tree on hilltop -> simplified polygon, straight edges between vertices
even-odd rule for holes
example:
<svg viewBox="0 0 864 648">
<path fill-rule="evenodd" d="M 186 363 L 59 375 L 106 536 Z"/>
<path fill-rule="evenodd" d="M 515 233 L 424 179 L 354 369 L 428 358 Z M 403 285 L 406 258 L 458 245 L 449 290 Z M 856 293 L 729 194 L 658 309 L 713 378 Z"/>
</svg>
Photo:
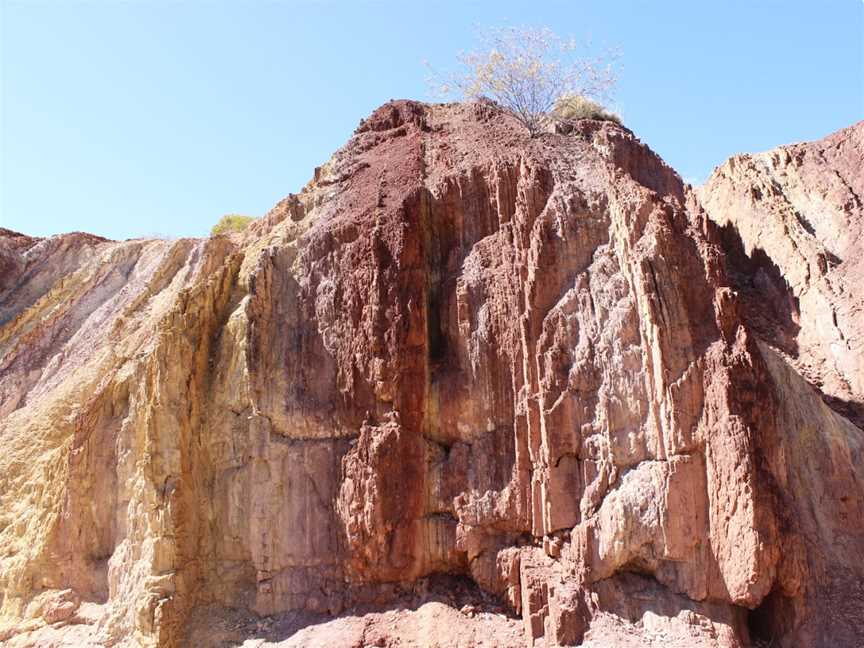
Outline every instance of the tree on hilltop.
<svg viewBox="0 0 864 648">
<path fill-rule="evenodd" d="M 593 57 L 580 54 L 581 45 L 573 38 L 563 39 L 547 28 L 521 27 L 506 27 L 480 30 L 480 45 L 477 49 L 457 54 L 459 70 L 444 76 L 433 74 L 435 89 L 443 95 L 456 95 L 468 100 L 491 99 L 527 128 L 531 137 L 537 136 L 556 116 L 556 105 L 574 106 L 574 97 L 580 97 L 597 105 L 600 109 L 596 116 L 580 114 L 597 118 L 611 114 L 604 111 L 599 102 L 608 100 L 616 83 L 615 54 L 609 53 Z"/>
</svg>

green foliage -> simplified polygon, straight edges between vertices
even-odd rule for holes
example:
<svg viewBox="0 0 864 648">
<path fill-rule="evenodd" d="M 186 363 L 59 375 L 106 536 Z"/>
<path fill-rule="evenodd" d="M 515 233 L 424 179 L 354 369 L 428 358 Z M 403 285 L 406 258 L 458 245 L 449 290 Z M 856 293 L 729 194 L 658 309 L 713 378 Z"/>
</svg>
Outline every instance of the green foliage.
<svg viewBox="0 0 864 648">
<path fill-rule="evenodd" d="M 621 118 L 616 114 L 606 110 L 600 103 L 591 100 L 581 95 L 575 94 L 570 94 L 560 97 L 555 103 L 553 114 L 559 119 L 565 121 L 574 121 L 582 119 L 589 119 L 605 121 L 611 121 L 621 125 Z"/>
<path fill-rule="evenodd" d="M 220 219 L 211 229 L 211 236 L 219 235 L 243 231 L 254 219 L 253 217 L 237 214 L 227 214 Z"/>
</svg>

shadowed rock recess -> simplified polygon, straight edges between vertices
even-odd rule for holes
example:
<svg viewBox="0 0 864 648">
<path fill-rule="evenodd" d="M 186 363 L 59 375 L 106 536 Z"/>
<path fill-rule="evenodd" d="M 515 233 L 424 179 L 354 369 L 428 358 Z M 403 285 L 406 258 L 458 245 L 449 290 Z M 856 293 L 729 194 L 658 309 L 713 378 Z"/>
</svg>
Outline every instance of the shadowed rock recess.
<svg viewBox="0 0 864 648">
<path fill-rule="evenodd" d="M 697 193 L 627 129 L 609 122 L 581 121 L 572 132 L 531 138 L 491 104 L 433 105 L 397 100 L 375 111 L 300 193 L 290 196 L 242 233 L 205 239 L 109 241 L 79 232 L 43 240 L 3 230 L 0 236 L 0 641 L 9 646 L 440 646 L 861 646 L 864 633 L 864 122 L 819 141 L 729 159 Z"/>
</svg>

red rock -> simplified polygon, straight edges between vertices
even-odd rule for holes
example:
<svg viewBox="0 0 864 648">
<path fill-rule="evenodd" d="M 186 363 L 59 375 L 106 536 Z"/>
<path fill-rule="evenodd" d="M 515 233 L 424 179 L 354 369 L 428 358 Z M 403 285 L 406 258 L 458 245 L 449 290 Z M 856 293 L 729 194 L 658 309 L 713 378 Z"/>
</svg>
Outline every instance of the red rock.
<svg viewBox="0 0 864 648">
<path fill-rule="evenodd" d="M 487 614 L 491 601 L 452 582 L 447 604 L 426 585 L 434 574 L 467 577 L 522 617 L 525 645 L 638 645 L 665 636 L 673 646 L 748 646 L 755 637 L 782 646 L 860 644 L 864 545 L 863 438 L 859 424 L 862 312 L 852 245 L 860 227 L 861 124 L 818 143 L 730 162 L 697 195 L 629 130 L 608 122 L 582 121 L 572 133 L 531 138 L 489 104 L 433 106 L 400 100 L 376 110 L 299 195 L 289 196 L 241 235 L 197 240 L 113 242 L 77 234 L 42 240 L 0 231 L 0 432 L 5 452 L 0 455 L 0 633 L 23 646 L 43 639 L 40 616 L 26 614 L 42 592 L 67 589 L 103 616 L 84 622 L 98 643 L 172 646 L 242 641 L 305 615 L 343 615 L 320 629 L 284 625 L 284 645 L 353 645 L 358 641 L 431 645 L 434 620 L 446 620 L 449 643 L 512 646 L 513 620 Z M 272 625 L 221 629 L 219 618 L 272 614 Z M 395 628 L 379 615 L 410 595 L 416 601 Z M 790 234 L 790 204 L 811 224 Z M 821 305 L 829 300 L 838 316 L 828 327 Z"/>
</svg>

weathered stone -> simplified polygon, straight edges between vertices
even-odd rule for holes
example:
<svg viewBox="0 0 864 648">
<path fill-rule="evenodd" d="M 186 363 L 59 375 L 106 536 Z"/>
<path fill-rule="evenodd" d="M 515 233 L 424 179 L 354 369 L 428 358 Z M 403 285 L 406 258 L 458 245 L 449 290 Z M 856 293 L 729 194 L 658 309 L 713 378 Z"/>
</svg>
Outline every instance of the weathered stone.
<svg viewBox="0 0 864 648">
<path fill-rule="evenodd" d="M 331 643 L 302 630 L 293 645 L 349 645 L 405 639 L 407 645 L 430 645 L 431 619 L 453 624 L 442 634 L 454 645 L 513 645 L 514 622 L 485 616 L 483 600 L 448 606 L 427 600 L 426 582 L 437 573 L 469 579 L 522 616 L 525 643 L 545 646 L 650 641 L 666 633 L 672 645 L 744 647 L 755 637 L 780 646 L 860 644 L 864 597 L 864 442 L 861 427 L 864 313 L 855 246 L 862 224 L 862 124 L 822 141 L 729 161 L 697 195 L 630 131 L 611 122 L 580 121 L 570 133 L 531 138 L 489 103 L 435 106 L 400 100 L 376 110 L 299 195 L 291 195 L 242 233 L 202 240 L 112 242 L 78 233 L 43 240 L 0 231 L 0 637 L 14 647 L 39 643 L 153 646 L 208 645 L 250 637 L 259 627 L 216 636 L 217 620 L 230 615 L 330 615 L 419 596 L 401 631 L 375 612 L 364 622 L 333 623 Z"/>
</svg>

